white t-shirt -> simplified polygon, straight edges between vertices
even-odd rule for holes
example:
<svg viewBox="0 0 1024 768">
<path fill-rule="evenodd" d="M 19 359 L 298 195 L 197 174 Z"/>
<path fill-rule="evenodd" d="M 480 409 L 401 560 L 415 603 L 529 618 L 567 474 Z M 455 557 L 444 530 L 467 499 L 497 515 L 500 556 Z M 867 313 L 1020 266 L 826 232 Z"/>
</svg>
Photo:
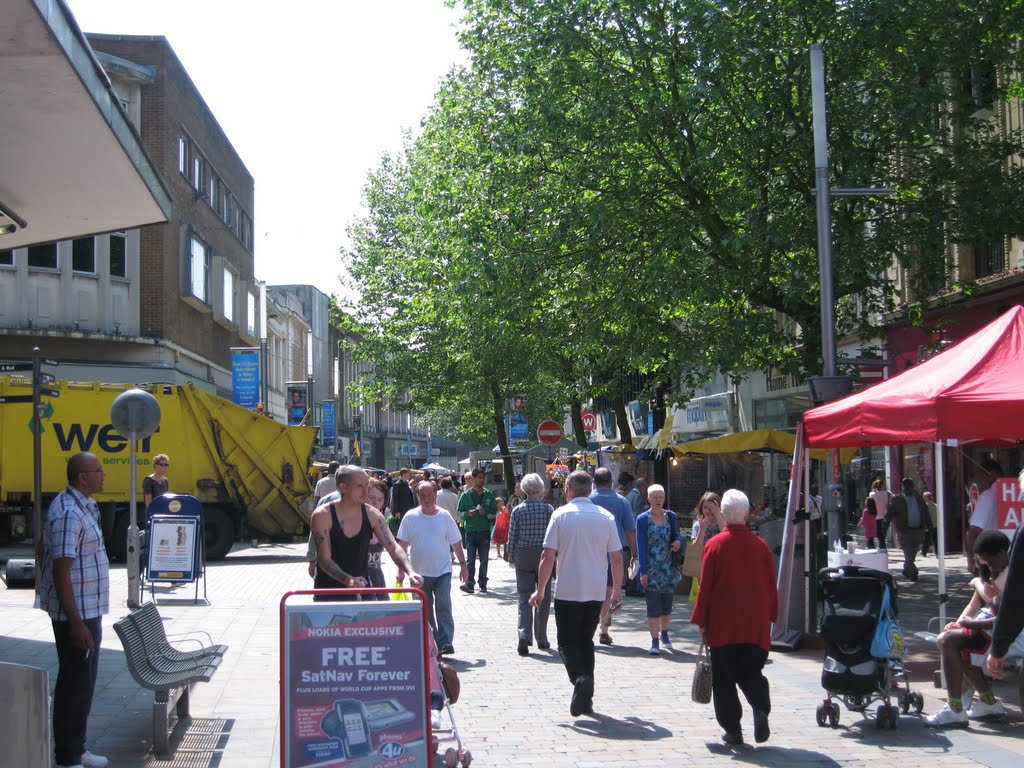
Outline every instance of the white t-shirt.
<svg viewBox="0 0 1024 768">
<path fill-rule="evenodd" d="M 335 476 L 329 474 L 319 479 L 315 487 L 314 496 L 317 501 L 337 490 L 337 485 Z"/>
<path fill-rule="evenodd" d="M 430 515 L 424 514 L 420 507 L 414 507 L 402 517 L 397 536 L 400 541 L 409 543 L 410 547 L 409 553 L 414 570 L 421 575 L 436 578 L 452 571 L 451 546 L 462 541 L 460 532 L 453 518 L 444 510 L 438 507 L 435 514 Z"/>
<path fill-rule="evenodd" d="M 997 501 L 998 490 L 997 485 L 993 484 L 980 495 L 973 509 L 970 521 L 970 527 L 975 527 L 985 530 L 996 530 L 998 526 Z"/>
<path fill-rule="evenodd" d="M 621 549 L 615 518 L 608 512 L 585 497 L 578 497 L 553 512 L 542 546 L 557 550 L 557 579 L 553 595 L 554 599 L 583 602 L 604 600 L 607 582 L 607 554 Z"/>
</svg>

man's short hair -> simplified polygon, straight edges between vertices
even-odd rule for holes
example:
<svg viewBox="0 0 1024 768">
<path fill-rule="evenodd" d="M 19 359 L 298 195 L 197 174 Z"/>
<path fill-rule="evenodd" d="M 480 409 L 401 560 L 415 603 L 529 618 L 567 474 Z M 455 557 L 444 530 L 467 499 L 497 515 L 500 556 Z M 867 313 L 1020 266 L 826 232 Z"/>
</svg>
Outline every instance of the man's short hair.
<svg viewBox="0 0 1024 768">
<path fill-rule="evenodd" d="M 399 475 L 404 477 L 406 475 L 410 473 L 410 469 L 407 467 L 401 467 L 399 471 Z"/>
<path fill-rule="evenodd" d="M 618 479 L 618 484 L 624 486 L 629 484 L 633 482 L 634 476 L 627 472 L 620 472 Z"/>
<path fill-rule="evenodd" d="M 1010 545 L 1010 541 L 1006 534 L 999 530 L 983 530 L 975 540 L 974 551 L 976 555 L 982 555 L 986 557 L 994 556 L 1002 552 L 1008 552 Z"/>
<path fill-rule="evenodd" d="M 648 482 L 645 478 L 641 477 L 636 479 L 634 485 L 638 490 L 642 490 L 647 487 Z"/>
<path fill-rule="evenodd" d="M 336 461 L 331 461 L 328 466 L 327 471 L 328 475 L 334 475 L 340 466 L 340 462 Z"/>
<path fill-rule="evenodd" d="M 486 473 L 484 469 L 478 467 L 473 469 L 472 469 L 470 474 L 472 478 L 485 477 Z"/>
<path fill-rule="evenodd" d="M 606 488 L 611 486 L 613 479 L 612 474 L 610 469 L 606 467 L 601 467 L 596 469 L 593 478 L 594 485 L 599 488 Z"/>
<path fill-rule="evenodd" d="M 566 481 L 566 488 L 572 490 L 575 497 L 584 496 L 589 496 L 592 491 L 593 486 L 593 482 L 589 473 L 583 470 L 577 470 L 570 473 Z"/>
<path fill-rule="evenodd" d="M 78 475 L 86 471 L 85 468 L 92 458 L 97 458 L 91 453 L 85 452 L 81 452 L 74 455 L 68 460 L 67 467 L 67 480 L 69 485 L 74 485 Z"/>
<path fill-rule="evenodd" d="M 335 477 L 336 485 L 347 484 L 356 474 L 366 474 L 364 469 L 362 467 L 354 465 L 342 465 L 336 470 Z"/>
<path fill-rule="evenodd" d="M 543 496 L 546 488 L 546 485 L 542 477 L 536 473 L 529 473 L 523 477 L 520 482 L 520 486 L 523 492 L 530 498 L 539 498 Z"/>
<path fill-rule="evenodd" d="M 450 490 L 453 486 L 452 480 L 448 477 L 444 477 L 439 481 L 442 489 Z"/>
<path fill-rule="evenodd" d="M 998 478 L 1003 475 L 1003 469 L 1001 465 L 997 460 L 990 456 L 986 456 L 980 463 L 980 468 L 986 473 Z"/>
<path fill-rule="evenodd" d="M 729 489 L 722 495 L 721 510 L 728 524 L 741 524 L 745 523 L 750 510 L 750 504 L 746 494 L 737 489 Z"/>
</svg>

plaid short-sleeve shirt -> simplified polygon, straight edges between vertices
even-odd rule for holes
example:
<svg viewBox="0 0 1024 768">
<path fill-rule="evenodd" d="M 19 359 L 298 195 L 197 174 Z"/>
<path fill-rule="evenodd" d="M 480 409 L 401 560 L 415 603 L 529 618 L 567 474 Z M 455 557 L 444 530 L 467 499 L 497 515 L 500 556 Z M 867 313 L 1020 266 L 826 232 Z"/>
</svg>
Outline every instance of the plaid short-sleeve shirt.
<svg viewBox="0 0 1024 768">
<path fill-rule="evenodd" d="M 53 621 L 66 621 L 68 617 L 59 601 L 54 582 L 54 560 L 69 557 L 73 562 L 70 573 L 72 589 L 79 614 L 83 620 L 97 618 L 109 612 L 109 564 L 105 549 L 97 503 L 70 486 L 57 496 L 49 507 L 44 529 L 45 557 L 36 606 L 47 611 Z"/>
</svg>

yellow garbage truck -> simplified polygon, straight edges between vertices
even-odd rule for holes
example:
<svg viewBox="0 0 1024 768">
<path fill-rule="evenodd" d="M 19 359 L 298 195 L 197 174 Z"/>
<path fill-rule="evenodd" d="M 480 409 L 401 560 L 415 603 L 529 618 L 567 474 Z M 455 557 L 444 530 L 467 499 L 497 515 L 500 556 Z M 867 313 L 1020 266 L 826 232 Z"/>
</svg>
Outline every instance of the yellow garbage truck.
<svg viewBox="0 0 1024 768">
<path fill-rule="evenodd" d="M 169 491 L 195 496 L 204 506 L 207 559 L 223 559 L 235 541 L 256 538 L 287 538 L 304 534 L 312 509 L 312 491 L 307 473 L 317 433 L 314 427 L 288 427 L 192 385 L 153 384 L 140 386 L 155 397 L 162 411 L 159 430 L 137 444 L 137 524 L 144 525 L 142 481 L 152 470 L 152 457 L 162 453 L 170 456 Z M 100 507 L 105 537 L 112 558 L 124 561 L 129 517 L 129 443 L 109 421 L 112 401 L 133 385 L 57 381 L 46 386 L 59 392 L 59 397 L 43 397 L 41 418 L 42 472 L 42 500 L 44 513 L 51 499 L 66 487 L 66 460 L 83 450 L 96 454 L 106 471 L 104 490 L 94 496 Z M 16 541 L 31 538 L 34 476 L 31 402 L 0 402 L 0 540 Z M 0 376 L 0 396 L 32 394 L 30 381 L 23 377 Z"/>
</svg>

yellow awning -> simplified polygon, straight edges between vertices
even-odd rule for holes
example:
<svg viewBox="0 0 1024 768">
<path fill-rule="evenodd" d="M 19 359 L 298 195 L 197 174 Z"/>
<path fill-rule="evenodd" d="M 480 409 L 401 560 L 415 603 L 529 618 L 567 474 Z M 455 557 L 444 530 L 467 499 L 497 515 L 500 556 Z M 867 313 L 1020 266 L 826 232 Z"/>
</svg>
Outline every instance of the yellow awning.
<svg viewBox="0 0 1024 768">
<path fill-rule="evenodd" d="M 765 429 L 741 432 L 674 445 L 670 447 L 675 456 L 684 456 L 688 454 L 715 454 L 773 450 L 791 455 L 795 449 L 796 438 L 794 433 Z M 842 449 L 840 455 L 840 463 L 848 463 L 856 454 L 858 449 Z M 824 461 L 827 450 L 815 449 L 810 451 L 812 458 Z"/>
</svg>

